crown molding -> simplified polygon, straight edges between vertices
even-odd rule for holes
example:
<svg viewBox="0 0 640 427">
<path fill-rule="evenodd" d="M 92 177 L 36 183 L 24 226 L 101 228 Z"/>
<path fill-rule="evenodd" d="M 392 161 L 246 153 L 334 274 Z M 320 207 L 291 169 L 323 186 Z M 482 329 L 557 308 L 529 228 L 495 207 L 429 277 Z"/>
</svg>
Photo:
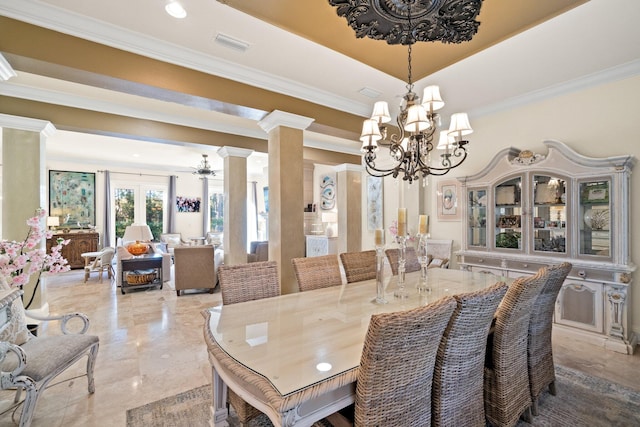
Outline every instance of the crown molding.
<svg viewBox="0 0 640 427">
<path fill-rule="evenodd" d="M 42 3 L 24 0 L 3 0 L 0 10 L 0 14 L 18 20 L 66 34 L 151 58 L 253 86 L 266 90 L 290 96 L 338 110 L 366 117 L 369 113 L 370 105 L 356 102 L 326 91 L 222 59 L 206 55 L 185 47 L 169 43 L 88 17 L 73 13 Z"/>
<path fill-rule="evenodd" d="M 587 89 L 596 86 L 612 82 L 626 79 L 640 74 L 640 60 L 636 60 L 576 79 L 551 86 L 516 97 L 512 98 L 483 107 L 470 110 L 468 114 L 475 117 L 487 116 L 493 114 L 523 106 L 559 96 Z"/>
<path fill-rule="evenodd" d="M 221 158 L 234 157 L 248 158 L 255 150 L 244 149 L 235 147 L 225 146 L 217 149 L 217 153 Z"/>
</svg>

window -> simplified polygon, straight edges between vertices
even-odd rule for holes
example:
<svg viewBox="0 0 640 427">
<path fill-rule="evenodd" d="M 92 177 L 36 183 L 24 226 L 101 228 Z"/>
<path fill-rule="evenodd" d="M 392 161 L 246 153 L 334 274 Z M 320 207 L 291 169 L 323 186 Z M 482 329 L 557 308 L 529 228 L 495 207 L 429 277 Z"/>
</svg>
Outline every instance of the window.
<svg viewBox="0 0 640 427">
<path fill-rule="evenodd" d="M 115 213 L 114 211 L 116 237 L 122 237 L 127 226 L 135 223 L 148 224 L 155 239 L 163 233 L 165 219 L 166 217 L 165 212 L 167 204 L 167 191 L 166 186 L 157 185 L 148 183 L 142 184 L 136 184 L 114 183 L 114 201 Z"/>
</svg>

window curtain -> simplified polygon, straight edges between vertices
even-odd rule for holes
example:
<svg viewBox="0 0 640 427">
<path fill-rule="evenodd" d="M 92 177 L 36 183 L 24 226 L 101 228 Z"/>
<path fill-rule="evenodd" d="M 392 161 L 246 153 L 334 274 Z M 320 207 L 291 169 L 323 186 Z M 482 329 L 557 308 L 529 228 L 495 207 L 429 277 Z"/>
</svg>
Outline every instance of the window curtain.
<svg viewBox="0 0 640 427">
<path fill-rule="evenodd" d="M 203 235 L 206 239 L 207 234 L 210 230 L 210 211 L 209 188 L 209 182 L 207 178 L 203 176 L 202 180 L 203 184 L 202 193 L 202 204 L 201 202 L 202 218 Z"/>
<path fill-rule="evenodd" d="M 247 252 L 251 251 L 250 250 L 250 242 L 258 240 L 258 217 L 257 194 L 257 183 L 258 182 L 254 181 L 249 184 L 248 198 L 247 209 Z"/>
<path fill-rule="evenodd" d="M 177 176 L 171 175 L 169 178 L 168 204 L 167 215 L 167 233 L 175 233 L 176 225 L 176 188 Z"/>
<path fill-rule="evenodd" d="M 105 169 L 104 174 L 105 201 L 104 208 L 104 218 L 102 234 L 103 236 L 103 247 L 108 247 L 112 246 L 112 221 L 111 210 L 112 196 L 111 192 L 110 171 Z"/>
</svg>

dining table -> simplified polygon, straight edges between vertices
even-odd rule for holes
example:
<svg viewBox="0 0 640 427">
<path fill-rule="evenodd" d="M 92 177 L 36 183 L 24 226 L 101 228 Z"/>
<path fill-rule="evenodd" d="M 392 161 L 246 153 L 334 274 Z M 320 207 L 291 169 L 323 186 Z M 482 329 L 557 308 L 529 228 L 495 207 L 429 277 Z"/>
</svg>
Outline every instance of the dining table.
<svg viewBox="0 0 640 427">
<path fill-rule="evenodd" d="M 228 426 L 227 386 L 247 402 L 268 416 L 275 426 L 311 426 L 315 422 L 355 402 L 355 387 L 363 345 L 371 316 L 375 314 L 407 310 L 426 305 L 446 296 L 476 291 L 502 281 L 510 283 L 513 279 L 486 273 L 434 268 L 429 270 L 424 280 L 419 272 L 407 273 L 405 277 L 406 298 L 394 298 L 394 291 L 397 287 L 397 276 L 387 277 L 384 292 L 387 303 L 376 303 L 376 279 L 228 305 L 220 305 L 203 310 L 204 322 L 204 336 L 212 369 L 212 426 Z M 426 281 L 426 290 L 418 290 L 417 284 L 421 281 Z"/>
</svg>

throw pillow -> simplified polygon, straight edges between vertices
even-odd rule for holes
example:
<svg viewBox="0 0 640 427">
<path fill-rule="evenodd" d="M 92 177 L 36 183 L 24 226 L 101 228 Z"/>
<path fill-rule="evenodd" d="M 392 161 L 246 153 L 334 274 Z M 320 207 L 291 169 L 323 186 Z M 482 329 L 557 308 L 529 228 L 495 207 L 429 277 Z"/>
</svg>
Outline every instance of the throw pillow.
<svg viewBox="0 0 640 427">
<path fill-rule="evenodd" d="M 25 312 L 21 296 L 17 296 L 10 305 L 7 311 L 8 319 L 7 325 L 5 327 L 0 333 L 0 341 L 6 341 L 16 345 L 22 345 L 28 340 L 29 336 Z M 0 281 L 0 289 L 5 290 L 11 289 L 4 279 L 3 277 Z"/>
</svg>

